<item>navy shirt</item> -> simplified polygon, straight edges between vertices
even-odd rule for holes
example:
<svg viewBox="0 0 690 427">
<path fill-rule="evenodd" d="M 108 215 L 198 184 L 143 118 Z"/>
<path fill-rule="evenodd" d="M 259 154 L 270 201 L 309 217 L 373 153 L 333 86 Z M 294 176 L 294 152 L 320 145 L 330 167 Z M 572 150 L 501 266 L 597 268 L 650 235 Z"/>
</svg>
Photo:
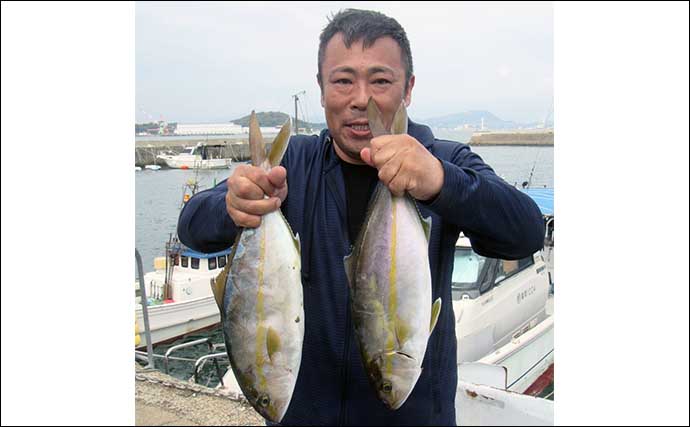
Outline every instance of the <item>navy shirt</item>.
<svg viewBox="0 0 690 427">
<path fill-rule="evenodd" d="M 430 153 L 442 161 L 444 181 L 440 194 L 428 202 L 417 202 L 423 216 L 432 218 L 429 257 L 432 280 L 432 300 L 441 297 L 443 302 L 437 325 L 429 340 L 420 378 L 404 405 L 396 411 L 391 411 L 381 403 L 369 384 L 360 356 L 350 315 L 348 286 L 342 258 L 350 253 L 351 240 L 348 229 L 347 196 L 341 161 L 336 154 L 328 129 L 317 136 L 292 136 L 282 164 L 287 170 L 288 195 L 281 208 L 292 228 L 300 237 L 302 252 L 302 279 L 304 291 L 305 333 L 301 366 L 291 403 L 282 423 L 288 425 L 455 425 L 454 401 L 457 384 L 457 354 L 454 317 L 451 300 L 451 283 L 455 246 L 460 230 L 469 237 L 474 250 L 482 256 L 506 259 L 519 259 L 530 255 L 542 247 L 544 227 L 540 211 L 531 198 L 505 182 L 465 144 L 435 139 L 429 127 L 409 122 L 408 133 L 422 143 Z M 225 198 L 227 188 L 225 181 L 214 188 L 198 193 L 188 201 L 179 217 L 178 234 L 184 244 L 198 251 L 212 252 L 227 248 L 233 242 L 237 229 L 226 211 Z"/>
</svg>

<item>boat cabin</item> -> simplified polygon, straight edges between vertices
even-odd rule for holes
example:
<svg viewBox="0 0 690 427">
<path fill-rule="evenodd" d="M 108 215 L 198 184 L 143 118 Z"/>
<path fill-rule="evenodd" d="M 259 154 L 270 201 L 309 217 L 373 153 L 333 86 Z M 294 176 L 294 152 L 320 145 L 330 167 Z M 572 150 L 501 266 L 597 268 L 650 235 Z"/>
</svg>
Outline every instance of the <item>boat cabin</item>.
<svg viewBox="0 0 690 427">
<path fill-rule="evenodd" d="M 225 266 L 229 260 L 231 249 L 229 248 L 223 251 L 212 253 L 203 253 L 194 251 L 190 249 L 186 249 L 174 257 L 174 265 L 180 269 L 185 270 L 196 270 L 201 272 L 206 271 L 217 271 L 225 267 Z"/>
</svg>

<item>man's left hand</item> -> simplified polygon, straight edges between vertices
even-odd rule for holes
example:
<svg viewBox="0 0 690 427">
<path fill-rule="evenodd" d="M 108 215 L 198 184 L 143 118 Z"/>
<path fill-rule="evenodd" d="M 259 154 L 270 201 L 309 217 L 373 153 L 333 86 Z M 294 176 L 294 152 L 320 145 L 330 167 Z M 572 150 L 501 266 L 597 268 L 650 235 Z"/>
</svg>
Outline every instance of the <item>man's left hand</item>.
<svg viewBox="0 0 690 427">
<path fill-rule="evenodd" d="M 378 169 L 378 176 L 382 183 L 388 187 L 391 192 L 397 196 L 402 196 L 406 190 L 415 199 L 424 201 L 429 200 L 438 195 L 442 187 L 444 179 L 444 171 L 440 160 L 435 157 L 417 140 L 410 135 L 402 134 L 379 136 L 371 140 L 370 147 L 362 149 L 360 153 L 361 159 L 369 165 Z"/>
</svg>

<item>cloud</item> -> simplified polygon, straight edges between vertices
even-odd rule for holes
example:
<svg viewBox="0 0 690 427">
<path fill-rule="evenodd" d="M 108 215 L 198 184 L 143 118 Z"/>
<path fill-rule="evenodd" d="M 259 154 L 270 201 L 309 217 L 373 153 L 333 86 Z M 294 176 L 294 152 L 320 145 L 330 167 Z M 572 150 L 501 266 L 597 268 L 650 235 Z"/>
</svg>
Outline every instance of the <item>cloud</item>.
<svg viewBox="0 0 690 427">
<path fill-rule="evenodd" d="M 170 121 L 192 122 L 225 121 L 242 116 L 252 109 L 293 111 L 291 94 L 306 90 L 305 105 L 312 121 L 324 121 L 316 82 L 318 39 L 329 15 L 342 8 L 351 7 L 377 10 L 396 18 L 406 30 L 411 44 L 417 81 L 410 110 L 411 116 L 422 118 L 474 109 L 486 109 L 507 120 L 528 121 L 541 118 L 552 103 L 553 89 L 544 82 L 553 82 L 553 12 L 550 3 L 390 3 L 370 2 L 272 3 L 159 3 L 139 2 L 136 6 L 136 92 L 137 120 L 145 120 L 140 107 L 156 118 L 161 116 Z"/>
</svg>

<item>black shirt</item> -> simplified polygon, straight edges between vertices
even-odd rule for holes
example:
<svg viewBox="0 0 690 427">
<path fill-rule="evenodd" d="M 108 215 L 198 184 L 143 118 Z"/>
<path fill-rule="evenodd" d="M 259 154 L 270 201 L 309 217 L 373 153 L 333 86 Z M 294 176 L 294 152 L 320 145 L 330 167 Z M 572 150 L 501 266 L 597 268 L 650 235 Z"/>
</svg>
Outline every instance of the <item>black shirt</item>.
<svg viewBox="0 0 690 427">
<path fill-rule="evenodd" d="M 356 165 L 341 161 L 341 167 L 344 179 L 346 191 L 347 206 L 348 233 L 351 244 L 355 243 L 356 239 L 366 215 L 368 202 L 371 195 L 378 181 L 378 170 L 367 165 Z"/>
</svg>

